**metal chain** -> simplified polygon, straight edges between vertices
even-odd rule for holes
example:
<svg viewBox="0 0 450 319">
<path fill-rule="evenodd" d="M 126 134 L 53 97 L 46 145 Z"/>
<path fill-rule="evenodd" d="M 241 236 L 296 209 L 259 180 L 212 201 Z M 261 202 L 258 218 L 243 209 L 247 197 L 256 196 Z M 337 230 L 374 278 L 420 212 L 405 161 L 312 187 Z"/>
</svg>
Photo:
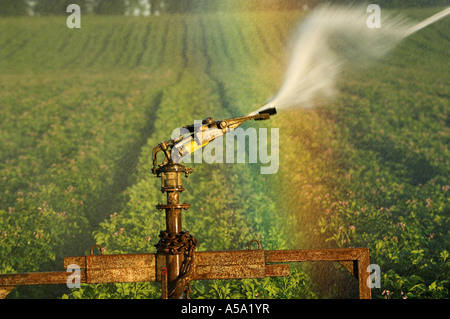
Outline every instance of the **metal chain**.
<svg viewBox="0 0 450 319">
<path fill-rule="evenodd" d="M 194 258 L 194 252 L 197 245 L 197 239 L 190 235 L 188 231 L 182 231 L 178 234 L 161 231 L 159 236 L 160 240 L 155 246 L 157 249 L 157 253 L 176 254 L 184 253 L 184 259 L 180 269 L 179 275 L 175 281 L 172 291 L 169 292 L 169 296 L 173 294 L 175 288 L 181 284 L 188 287 L 185 291 L 187 295 L 187 299 L 189 299 L 190 287 L 190 280 L 189 275 L 193 272 Z"/>
</svg>

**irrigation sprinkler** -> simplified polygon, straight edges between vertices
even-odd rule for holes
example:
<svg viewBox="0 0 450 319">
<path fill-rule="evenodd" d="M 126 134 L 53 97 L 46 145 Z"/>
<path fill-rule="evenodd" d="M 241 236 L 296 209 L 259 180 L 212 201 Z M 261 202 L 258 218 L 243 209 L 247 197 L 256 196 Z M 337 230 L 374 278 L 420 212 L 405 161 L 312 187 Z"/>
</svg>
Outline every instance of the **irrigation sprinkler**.
<svg viewBox="0 0 450 319">
<path fill-rule="evenodd" d="M 195 251 L 198 242 L 189 232 L 182 230 L 182 209 L 187 210 L 191 206 L 187 203 L 180 203 L 180 193 L 185 190 L 182 185 L 182 175 L 189 176 L 194 170 L 181 164 L 181 158 L 204 146 L 220 136 L 232 131 L 245 122 L 251 120 L 266 120 L 277 112 L 273 107 L 251 115 L 218 121 L 208 118 L 202 121 L 201 125 L 189 125 L 184 127 L 179 137 L 162 142 L 155 146 L 152 154 L 153 166 L 152 173 L 161 179 L 161 191 L 167 194 L 167 203 L 157 203 L 156 208 L 160 211 L 165 210 L 166 218 L 166 229 L 160 232 L 160 239 L 156 246 L 156 253 L 100 255 L 93 254 L 94 245 L 89 256 L 64 257 L 64 268 L 68 269 L 75 264 L 79 270 L 76 278 L 78 282 L 87 284 L 110 283 L 143 282 L 156 281 L 161 283 L 161 299 L 188 299 L 190 291 L 190 282 L 194 280 L 235 279 L 290 276 L 289 262 L 336 261 L 340 263 L 354 275 L 359 282 L 359 296 L 363 299 L 371 299 L 371 287 L 367 285 L 369 260 L 369 248 L 316 249 L 312 250 L 262 250 L 260 241 L 253 239 L 245 250 L 222 251 Z M 15 286 L 26 285 L 66 284 L 75 277 L 70 271 L 9 274 L 0 274 L 0 298 L 5 298 Z M 165 154 L 162 163 L 158 164 L 158 152 Z M 257 244 L 257 249 L 252 249 L 253 244 Z"/>
</svg>

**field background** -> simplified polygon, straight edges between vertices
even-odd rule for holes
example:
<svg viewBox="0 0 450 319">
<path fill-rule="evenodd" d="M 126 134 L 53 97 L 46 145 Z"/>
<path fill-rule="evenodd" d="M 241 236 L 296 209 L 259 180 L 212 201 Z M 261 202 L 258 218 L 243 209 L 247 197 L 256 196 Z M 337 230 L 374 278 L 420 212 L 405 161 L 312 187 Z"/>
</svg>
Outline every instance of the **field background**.
<svg viewBox="0 0 450 319">
<path fill-rule="evenodd" d="M 66 15 L 38 17 L 0 17 L 0 273 L 61 270 L 63 257 L 88 254 L 93 243 L 101 244 L 106 254 L 155 252 L 159 231 L 165 228 L 164 213 L 156 210 L 154 206 L 165 198 L 159 189 L 159 182 L 151 173 L 151 150 L 159 142 L 168 139 L 173 129 L 210 116 L 219 119 L 247 114 L 267 102 L 281 84 L 286 64 L 286 50 L 291 33 L 307 12 L 300 10 L 241 10 L 218 13 L 191 13 L 141 17 L 82 15 L 80 29 L 66 28 Z M 448 58 L 450 23 L 447 18 L 411 36 L 375 67 L 349 69 L 339 82 L 341 92 L 334 103 L 311 111 L 294 110 L 281 112 L 269 121 L 249 123 L 245 126 L 280 128 L 280 168 L 276 175 L 259 175 L 259 164 L 191 164 L 195 171 L 184 183 L 187 192 L 181 194 L 181 201 L 191 203 L 191 208 L 183 214 L 183 227 L 198 239 L 198 251 L 244 249 L 252 238 L 260 239 L 264 249 L 299 249 L 341 247 L 370 247 L 371 263 L 381 266 L 381 289 L 372 289 L 373 298 L 448 298 L 449 282 L 449 107 L 450 83 Z M 357 282 L 338 265 L 317 263 L 294 265 L 288 278 L 192 282 L 191 298 L 357 298 Z M 159 298 L 159 285 L 150 283 L 86 285 L 74 290 L 59 286 L 17 287 L 8 298 Z M 419 20 L 426 18 L 443 8 L 401 9 L 406 16 Z"/>
</svg>

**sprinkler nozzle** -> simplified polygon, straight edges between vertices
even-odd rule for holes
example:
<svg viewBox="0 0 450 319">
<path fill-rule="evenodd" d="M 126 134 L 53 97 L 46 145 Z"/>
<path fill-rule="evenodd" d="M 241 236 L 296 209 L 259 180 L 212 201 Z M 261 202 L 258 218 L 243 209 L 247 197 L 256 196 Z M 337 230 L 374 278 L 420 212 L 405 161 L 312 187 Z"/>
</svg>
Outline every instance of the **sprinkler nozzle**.
<svg viewBox="0 0 450 319">
<path fill-rule="evenodd" d="M 276 108 L 275 107 L 272 107 L 268 108 L 264 110 L 258 112 L 258 114 L 268 114 L 269 116 L 277 114 Z M 264 120 L 268 118 L 266 118 L 257 118 L 254 120 Z"/>
</svg>

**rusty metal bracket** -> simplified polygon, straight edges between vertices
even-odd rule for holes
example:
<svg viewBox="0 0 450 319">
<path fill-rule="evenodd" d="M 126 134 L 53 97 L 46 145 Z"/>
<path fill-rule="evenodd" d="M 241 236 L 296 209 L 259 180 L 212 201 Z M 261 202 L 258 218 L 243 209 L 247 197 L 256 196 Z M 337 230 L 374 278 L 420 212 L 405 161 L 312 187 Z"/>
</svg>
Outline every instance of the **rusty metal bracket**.
<svg viewBox="0 0 450 319">
<path fill-rule="evenodd" d="M 100 254 L 103 255 L 103 249 L 99 244 L 95 244 L 91 247 L 90 254 L 93 255 L 95 254 L 93 252 L 95 247 L 101 248 L 100 249 Z"/>
<path fill-rule="evenodd" d="M 258 244 L 258 250 L 261 250 L 262 248 L 261 244 L 258 240 L 254 239 L 253 239 L 249 242 L 248 246 L 248 250 L 251 250 L 251 245 L 254 241 L 255 242 Z"/>
</svg>

